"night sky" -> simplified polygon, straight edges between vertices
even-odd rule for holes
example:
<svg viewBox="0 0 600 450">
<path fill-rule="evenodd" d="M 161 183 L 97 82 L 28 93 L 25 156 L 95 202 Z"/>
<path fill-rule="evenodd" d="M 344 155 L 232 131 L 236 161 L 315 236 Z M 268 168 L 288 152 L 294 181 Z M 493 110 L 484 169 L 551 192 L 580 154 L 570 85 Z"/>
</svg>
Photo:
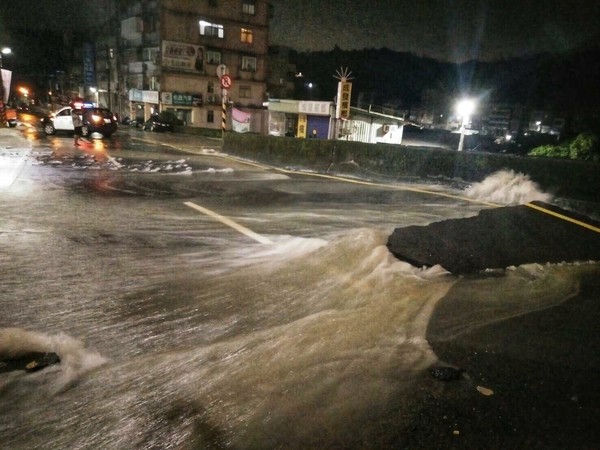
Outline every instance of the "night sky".
<svg viewBox="0 0 600 450">
<path fill-rule="evenodd" d="M 289 46 L 297 50 L 330 50 L 336 45 L 345 50 L 369 48 L 386 48 L 397 51 L 404 51 L 445 61 L 460 62 L 473 59 L 488 60 L 527 55 L 543 51 L 558 52 L 570 49 L 595 36 L 599 40 L 600 0 L 269 0 L 274 8 L 274 16 L 271 22 L 270 38 L 272 44 Z M 8 44 L 20 50 L 21 57 L 32 55 L 38 63 L 58 57 L 54 50 L 59 42 L 48 42 L 48 33 L 67 28 L 83 29 L 96 16 L 101 15 L 105 0 L 0 0 L 0 43 L 5 45 L 7 28 L 19 29 L 18 37 L 27 41 Z"/>
<path fill-rule="evenodd" d="M 0 0 L 0 45 L 11 47 L 13 54 L 2 59 L 4 68 L 13 71 L 13 81 L 15 85 L 22 82 L 32 89 L 41 88 L 46 89 L 48 75 L 65 70 L 71 57 L 66 49 L 65 35 L 71 40 L 73 35 L 81 35 L 93 20 L 101 15 L 103 0 L 95 1 L 60 0 Z M 62 31 L 68 31 L 64 36 Z"/>
<path fill-rule="evenodd" d="M 486 61 L 547 51 L 560 52 L 577 46 L 599 34 L 600 0 L 489 0 L 483 1 L 463 0 L 273 0 L 274 14 L 271 24 L 271 44 L 288 46 L 301 51 L 331 50 L 336 45 L 345 50 L 369 48 L 387 48 L 451 62 L 462 62 L 473 59 Z"/>
</svg>

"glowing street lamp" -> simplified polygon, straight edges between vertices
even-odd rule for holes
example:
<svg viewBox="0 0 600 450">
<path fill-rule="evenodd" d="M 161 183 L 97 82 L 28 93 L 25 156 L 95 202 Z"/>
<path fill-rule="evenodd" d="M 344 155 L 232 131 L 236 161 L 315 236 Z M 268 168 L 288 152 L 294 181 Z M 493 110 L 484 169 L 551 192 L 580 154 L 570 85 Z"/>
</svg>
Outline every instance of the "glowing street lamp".
<svg viewBox="0 0 600 450">
<path fill-rule="evenodd" d="M 465 129 L 470 120 L 470 116 L 471 116 L 475 109 L 475 101 L 471 99 L 463 99 L 456 104 L 456 110 L 461 120 L 460 134 L 460 138 L 458 147 L 458 151 L 462 151 L 464 143 Z"/>
</svg>

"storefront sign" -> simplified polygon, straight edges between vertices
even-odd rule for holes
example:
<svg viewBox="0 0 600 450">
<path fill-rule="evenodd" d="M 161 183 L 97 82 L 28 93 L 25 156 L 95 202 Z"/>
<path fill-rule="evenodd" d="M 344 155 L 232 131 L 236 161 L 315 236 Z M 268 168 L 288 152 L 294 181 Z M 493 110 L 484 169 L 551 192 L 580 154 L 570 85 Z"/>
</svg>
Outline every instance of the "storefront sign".
<svg viewBox="0 0 600 450">
<path fill-rule="evenodd" d="M 307 101 L 300 101 L 298 105 L 299 111 L 301 113 L 312 115 L 330 115 L 330 108 L 331 102 Z"/>
<path fill-rule="evenodd" d="M 159 104 L 159 95 L 158 91 L 145 91 L 134 89 L 129 90 L 129 100 L 131 101 L 148 103 Z"/>
<path fill-rule="evenodd" d="M 87 86 L 95 86 L 96 82 L 95 63 L 95 48 L 93 43 L 88 42 L 84 43 L 83 60 L 83 72 L 84 84 Z"/>
<path fill-rule="evenodd" d="M 161 100 L 161 103 L 164 105 L 173 105 L 172 94 L 171 92 L 161 92 L 160 96 Z"/>
<path fill-rule="evenodd" d="M 0 82 L 2 85 L 0 88 L 0 92 L 2 92 L 4 98 L 0 98 L 4 103 L 8 102 L 9 95 L 12 75 L 11 71 L 3 69 L 0 69 L 1 76 L 0 78 Z"/>
<path fill-rule="evenodd" d="M 298 118 L 297 133 L 297 137 L 300 138 L 306 138 L 307 128 L 307 115 L 305 114 L 299 114 Z"/>
<path fill-rule="evenodd" d="M 171 100 L 171 104 L 179 106 L 201 106 L 203 102 L 202 94 L 194 94 L 174 93 L 170 93 Z"/>
<path fill-rule="evenodd" d="M 162 48 L 161 62 L 163 67 L 176 70 L 187 71 L 203 71 L 204 47 L 196 45 L 170 41 L 163 41 Z"/>
<path fill-rule="evenodd" d="M 348 82 L 342 82 L 341 80 L 338 84 L 337 102 L 336 109 L 336 118 L 348 119 L 350 115 L 350 107 L 351 93 L 352 83 Z"/>
</svg>

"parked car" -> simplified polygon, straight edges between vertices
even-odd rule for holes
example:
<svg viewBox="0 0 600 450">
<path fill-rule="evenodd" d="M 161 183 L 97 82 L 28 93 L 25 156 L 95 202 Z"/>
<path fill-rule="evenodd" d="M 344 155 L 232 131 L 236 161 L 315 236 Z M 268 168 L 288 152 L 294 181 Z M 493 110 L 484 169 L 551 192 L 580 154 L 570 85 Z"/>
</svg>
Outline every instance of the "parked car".
<svg viewBox="0 0 600 450">
<path fill-rule="evenodd" d="M 130 120 L 129 124 L 131 127 L 138 128 L 142 128 L 144 124 L 144 118 L 142 117 L 137 117 L 131 120 Z"/>
<path fill-rule="evenodd" d="M 92 135 L 94 133 L 100 133 L 104 137 L 109 137 L 116 131 L 118 126 L 116 117 L 109 109 L 90 106 L 82 108 L 82 115 L 83 121 L 82 134 L 84 137 Z M 72 107 L 66 106 L 51 114 L 42 118 L 43 131 L 48 135 L 55 134 L 57 131 L 70 132 L 74 131 L 71 115 Z"/>
<path fill-rule="evenodd" d="M 144 122 L 143 127 L 144 131 L 176 131 L 178 127 L 183 125 L 183 121 L 178 118 L 172 111 L 161 111 L 163 112 L 153 114 L 149 119 Z"/>
<path fill-rule="evenodd" d="M 167 131 L 173 131 L 172 123 L 161 120 L 158 114 L 154 114 L 147 120 L 143 123 L 142 127 L 144 131 L 154 131 L 158 132 Z"/>
<path fill-rule="evenodd" d="M 143 117 L 137 117 L 132 119 L 130 116 L 126 116 L 120 120 L 120 124 L 136 128 L 139 128 L 143 126 L 144 121 Z"/>
</svg>

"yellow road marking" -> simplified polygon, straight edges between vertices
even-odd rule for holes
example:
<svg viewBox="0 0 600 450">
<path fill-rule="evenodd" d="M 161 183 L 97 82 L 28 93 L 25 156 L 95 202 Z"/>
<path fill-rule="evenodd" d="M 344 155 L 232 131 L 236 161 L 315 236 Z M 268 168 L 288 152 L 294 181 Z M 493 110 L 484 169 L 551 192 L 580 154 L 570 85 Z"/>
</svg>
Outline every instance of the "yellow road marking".
<svg viewBox="0 0 600 450">
<path fill-rule="evenodd" d="M 232 220 L 213 211 L 196 204 L 192 202 L 184 202 L 185 205 L 196 210 L 201 212 L 211 217 L 249 237 L 255 240 L 260 243 L 265 244 L 272 244 L 273 242 L 269 239 L 256 233 L 249 229 L 237 223 Z"/>
<path fill-rule="evenodd" d="M 222 153 L 216 153 L 212 156 L 217 156 L 251 166 L 278 171 L 283 173 L 324 178 L 362 185 L 412 192 L 449 198 L 483 205 L 491 207 L 502 207 L 503 205 L 466 197 L 421 189 L 366 181 L 353 179 L 335 175 L 329 175 L 316 173 L 295 171 L 291 170 L 245 160 Z M 596 227 L 592 225 L 564 215 L 552 211 L 530 203 L 524 205 L 531 208 L 577 225 L 595 232 L 600 232 L 600 228 Z"/>
<path fill-rule="evenodd" d="M 600 228 L 594 226 L 570 217 L 550 210 L 528 202 L 525 206 L 544 213 L 558 218 L 572 223 L 591 230 L 600 233 Z"/>
<path fill-rule="evenodd" d="M 270 169 L 290 174 L 296 174 L 324 178 L 357 184 L 412 192 L 443 197 L 475 203 L 493 207 L 502 207 L 503 205 L 466 197 L 421 189 L 402 186 L 398 186 L 361 180 L 352 179 L 335 175 L 330 175 L 306 172 L 300 172 L 282 168 L 245 161 L 225 154 L 224 157 L 256 167 Z M 592 225 L 538 206 L 531 203 L 524 204 L 531 208 L 596 232 L 600 232 L 600 228 L 596 227 Z"/>
<path fill-rule="evenodd" d="M 219 154 L 222 158 L 227 159 L 262 169 L 268 169 L 288 174 L 300 175 L 328 179 L 367 186 L 378 187 L 395 190 L 412 192 L 443 197 L 480 204 L 492 207 L 499 207 L 503 205 L 451 194 L 440 192 L 402 186 L 398 186 L 387 184 L 349 178 L 337 175 L 332 175 L 310 172 L 304 172 L 292 170 L 244 160 L 239 158 L 224 154 Z"/>
</svg>

